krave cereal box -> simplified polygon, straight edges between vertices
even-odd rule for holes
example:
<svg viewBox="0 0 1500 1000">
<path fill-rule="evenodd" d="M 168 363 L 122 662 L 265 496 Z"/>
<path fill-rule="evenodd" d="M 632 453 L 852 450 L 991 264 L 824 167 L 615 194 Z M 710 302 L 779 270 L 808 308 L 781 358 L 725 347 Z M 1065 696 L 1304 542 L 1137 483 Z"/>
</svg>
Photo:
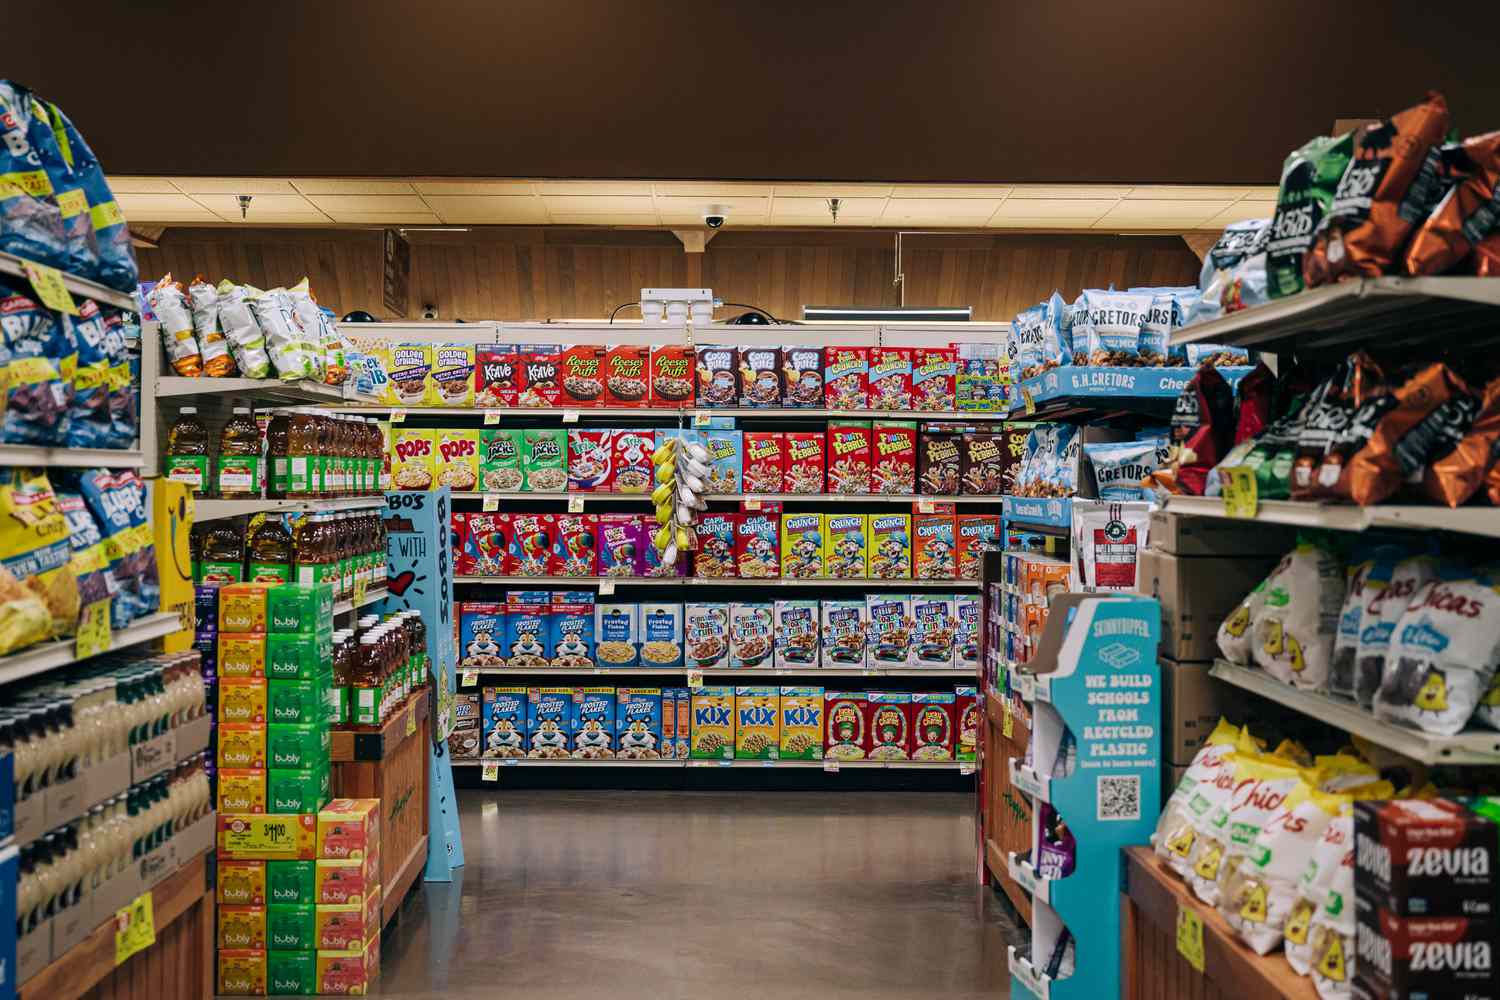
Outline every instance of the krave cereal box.
<svg viewBox="0 0 1500 1000">
<path fill-rule="evenodd" d="M 794 346 L 782 348 L 784 375 L 782 405 L 789 408 L 820 408 L 825 406 L 823 375 L 823 348 L 815 346 Z"/>
<path fill-rule="evenodd" d="M 868 515 L 869 535 L 866 547 L 869 579 L 909 579 L 911 575 L 911 515 L 881 513 Z"/>
<path fill-rule="evenodd" d="M 735 602 L 730 605 L 730 668 L 751 668 L 767 666 L 773 660 L 774 606 L 767 602 Z"/>
<path fill-rule="evenodd" d="M 612 450 L 613 477 L 610 484 L 613 492 L 630 494 L 649 493 L 654 487 L 652 458 L 656 445 L 654 429 L 619 429 L 614 432 Z"/>
<path fill-rule="evenodd" d="M 857 668 L 863 669 L 866 665 L 866 649 L 869 628 L 868 613 L 865 600 L 821 600 L 821 625 L 822 667 Z"/>
<path fill-rule="evenodd" d="M 824 689 L 820 687 L 782 686 L 780 690 L 780 760 L 819 760 L 823 755 Z"/>
<path fill-rule="evenodd" d="M 953 669 L 957 626 L 954 595 L 919 595 L 912 595 L 912 626 L 910 662 L 912 666 L 948 669 Z"/>
<path fill-rule="evenodd" d="M 911 666 L 912 600 L 910 595 L 872 594 L 867 596 L 867 612 L 869 624 L 869 642 L 867 654 L 869 666 L 897 668 Z"/>
<path fill-rule="evenodd" d="M 435 477 L 437 486 L 448 486 L 455 492 L 472 492 L 478 490 L 480 458 L 480 432 L 476 430 L 462 430 L 444 429 L 436 432 L 436 454 Z"/>
<path fill-rule="evenodd" d="M 773 514 L 745 513 L 737 518 L 735 526 L 735 557 L 738 576 L 742 578 L 776 578 L 780 572 L 780 557 L 777 516 Z"/>
<path fill-rule="evenodd" d="M 680 345 L 655 345 L 650 348 L 649 357 L 650 380 L 649 399 L 652 406 L 691 406 L 693 402 L 695 382 L 695 353 L 692 347 Z"/>
<path fill-rule="evenodd" d="M 739 407 L 779 407 L 782 403 L 784 375 L 781 365 L 782 359 L 781 348 L 772 346 L 740 346 L 739 351 L 740 386 Z"/>
<path fill-rule="evenodd" d="M 872 431 L 870 491 L 876 494 L 893 495 L 912 494 L 916 492 L 917 443 L 916 423 L 908 421 L 874 421 Z"/>
<path fill-rule="evenodd" d="M 824 515 L 817 513 L 781 514 L 781 577 L 802 579 L 817 578 L 824 576 L 823 554 L 824 550 L 822 530 Z M 741 576 L 749 575 L 742 571 Z"/>
<path fill-rule="evenodd" d="M 435 447 L 436 431 L 402 428 L 393 432 L 392 488 L 398 491 L 424 491 L 432 488 L 435 476 Z"/>
<path fill-rule="evenodd" d="M 585 687 L 574 689 L 571 720 L 570 753 L 574 759 L 615 759 L 616 691 L 611 687 Z"/>
<path fill-rule="evenodd" d="M 616 739 L 616 758 L 632 760 L 657 760 L 669 755 L 663 753 L 663 693 L 661 688 L 620 688 L 617 692 Z"/>
<path fill-rule="evenodd" d="M 549 408 L 560 406 L 561 382 L 561 349 L 556 345 L 518 345 L 518 352 L 522 359 L 522 386 L 517 397 L 517 406 L 525 408 Z"/>
<path fill-rule="evenodd" d="M 743 489 L 745 493 L 762 493 L 777 494 L 783 492 L 786 461 L 785 450 L 786 440 L 783 432 L 747 432 L 743 435 Z"/>
<path fill-rule="evenodd" d="M 524 687 L 497 687 L 483 689 L 482 757 L 487 758 L 520 758 L 526 756 L 526 738 L 528 723 L 528 689 Z"/>
<path fill-rule="evenodd" d="M 872 425 L 870 421 L 830 420 L 827 429 L 827 489 L 828 493 L 866 495 L 870 492 Z"/>
<path fill-rule="evenodd" d="M 697 405 L 707 407 L 725 407 L 737 405 L 740 393 L 737 350 L 734 346 L 712 345 L 699 345 L 696 349 Z"/>
<path fill-rule="evenodd" d="M 825 576 L 836 579 L 862 579 L 867 577 L 867 561 L 866 550 L 868 530 L 867 514 L 823 514 L 823 568 Z"/>
<path fill-rule="evenodd" d="M 956 696 L 954 692 L 928 692 L 912 694 L 911 759 L 922 761 L 954 760 L 956 741 L 957 719 Z"/>
<path fill-rule="evenodd" d="M 578 408 L 604 405 L 604 383 L 602 370 L 605 348 L 599 344 L 566 345 L 559 355 L 559 373 L 561 380 L 561 388 L 556 405 Z"/>
<path fill-rule="evenodd" d="M 729 631 L 730 605 L 726 603 L 689 603 L 685 606 L 684 628 L 686 659 L 689 666 L 705 669 L 725 668 L 729 663 Z"/>
<path fill-rule="evenodd" d="M 849 692 L 827 691 L 824 697 L 824 756 L 841 760 L 865 760 L 870 748 L 868 728 L 869 704 L 865 692 Z"/>
<path fill-rule="evenodd" d="M 870 746 L 868 757 L 873 760 L 902 760 L 910 758 L 910 746 L 912 711 L 912 694 L 905 692 L 885 692 L 871 691 L 867 696 L 869 707 L 869 734 Z"/>
<path fill-rule="evenodd" d="M 873 347 L 869 349 L 868 382 L 869 408 L 877 410 L 907 410 L 911 408 L 912 370 L 912 349 L 908 347 Z"/>
<path fill-rule="evenodd" d="M 522 358 L 513 345 L 491 344 L 476 347 L 475 376 L 475 406 L 479 408 L 507 408 L 516 406 L 524 375 Z"/>
<path fill-rule="evenodd" d="M 735 759 L 775 760 L 779 758 L 780 741 L 779 724 L 779 692 L 777 687 L 744 686 L 735 688 L 736 722 Z"/>
<path fill-rule="evenodd" d="M 911 408 L 920 411 L 952 411 L 955 407 L 955 383 L 957 368 L 957 348 L 951 347 L 917 347 L 913 349 L 911 398 Z"/>
<path fill-rule="evenodd" d="M 868 377 L 869 347 L 824 347 L 824 377 L 825 405 L 827 409 L 860 410 L 869 408 L 868 391 Z"/>
<path fill-rule="evenodd" d="M 473 344 L 434 344 L 432 350 L 433 363 L 431 377 L 431 389 L 427 398 L 428 405 L 446 407 L 469 407 L 474 405 L 474 376 L 476 361 L 476 350 Z"/>
<path fill-rule="evenodd" d="M 648 363 L 650 350 L 646 345 L 620 344 L 608 346 L 604 362 L 605 392 L 607 405 L 618 407 L 641 407 L 646 405 L 648 394 Z"/>
<path fill-rule="evenodd" d="M 528 689 L 526 756 L 533 759 L 562 759 L 570 756 L 570 727 L 574 689 L 570 687 L 534 687 Z"/>
<path fill-rule="evenodd" d="M 735 688 L 725 686 L 704 686 L 691 693 L 691 716 L 690 757 L 694 759 L 735 759 Z"/>
<path fill-rule="evenodd" d="M 774 646 L 774 666 L 779 669 L 789 669 L 817 667 L 819 660 L 819 602 L 815 600 L 777 600 L 774 607 L 776 626 Z"/>
<path fill-rule="evenodd" d="M 782 492 L 793 494 L 822 494 L 825 489 L 825 469 L 826 439 L 823 433 L 815 431 L 792 431 L 785 434 L 785 463 Z"/>
<path fill-rule="evenodd" d="M 954 579 L 956 570 L 955 531 L 955 516 L 950 514 L 920 514 L 912 516 L 912 548 L 913 578 L 925 580 Z"/>
</svg>

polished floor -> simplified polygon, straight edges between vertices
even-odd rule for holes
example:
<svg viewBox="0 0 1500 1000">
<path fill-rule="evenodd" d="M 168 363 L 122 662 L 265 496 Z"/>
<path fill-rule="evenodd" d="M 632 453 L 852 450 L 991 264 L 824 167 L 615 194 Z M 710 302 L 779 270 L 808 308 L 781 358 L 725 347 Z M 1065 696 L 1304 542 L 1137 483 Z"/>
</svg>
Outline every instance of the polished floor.
<svg viewBox="0 0 1500 1000">
<path fill-rule="evenodd" d="M 972 796 L 934 793 L 512 791 L 482 790 L 459 792 L 466 865 L 451 884 L 419 886 L 384 939 L 382 996 L 406 998 L 533 997 L 555 1000 L 866 1000 L 873 998 L 973 1000 L 1006 996 L 1005 945 L 1016 933 L 990 892 L 974 883 Z"/>
</svg>

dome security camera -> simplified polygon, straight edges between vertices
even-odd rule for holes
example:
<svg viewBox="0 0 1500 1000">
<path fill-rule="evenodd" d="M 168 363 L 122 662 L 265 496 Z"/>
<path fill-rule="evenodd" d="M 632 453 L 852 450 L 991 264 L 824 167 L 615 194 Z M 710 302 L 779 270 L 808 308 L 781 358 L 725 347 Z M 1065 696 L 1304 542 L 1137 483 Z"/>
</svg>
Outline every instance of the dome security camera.
<svg viewBox="0 0 1500 1000">
<path fill-rule="evenodd" d="M 703 218 L 706 225 L 711 229 L 717 230 L 725 224 L 728 212 L 727 207 L 718 205 L 711 205 L 706 208 Z"/>
</svg>

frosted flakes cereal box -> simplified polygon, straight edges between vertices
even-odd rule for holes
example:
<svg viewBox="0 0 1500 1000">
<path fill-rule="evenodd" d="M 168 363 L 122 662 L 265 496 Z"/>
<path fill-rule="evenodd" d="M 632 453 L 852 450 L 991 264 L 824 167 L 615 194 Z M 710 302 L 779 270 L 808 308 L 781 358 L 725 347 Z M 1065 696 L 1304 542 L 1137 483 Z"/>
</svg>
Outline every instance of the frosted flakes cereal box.
<svg viewBox="0 0 1500 1000">
<path fill-rule="evenodd" d="M 870 748 L 868 726 L 870 706 L 865 692 L 849 692 L 827 691 L 824 697 L 824 757 L 842 760 L 865 760 Z"/>
<path fill-rule="evenodd" d="M 872 428 L 871 421 L 830 420 L 827 429 L 827 492 L 839 494 L 867 495 L 870 491 Z"/>
<path fill-rule="evenodd" d="M 584 428 L 567 430 L 568 463 L 567 468 L 567 492 L 583 492 L 608 491 L 612 478 L 614 450 L 613 445 L 614 430 L 606 428 Z"/>
<path fill-rule="evenodd" d="M 428 405 L 446 407 L 470 407 L 474 405 L 474 376 L 476 361 L 476 350 L 473 344 L 434 344 L 432 350 L 433 359 L 431 381 L 431 390 L 427 398 Z"/>
<path fill-rule="evenodd" d="M 868 515 L 869 533 L 866 547 L 869 575 L 870 579 L 909 579 L 911 575 L 911 515 L 882 513 Z"/>
<path fill-rule="evenodd" d="M 656 760 L 674 755 L 664 751 L 666 747 L 663 734 L 664 706 L 663 691 L 659 688 L 620 688 L 617 692 L 616 739 L 616 758 L 630 760 Z"/>
<path fill-rule="evenodd" d="M 696 351 L 697 405 L 705 407 L 729 407 L 737 405 L 740 393 L 737 349 L 733 346 L 711 345 L 698 345 Z"/>
<path fill-rule="evenodd" d="M 912 370 L 912 347 L 873 347 L 869 349 L 868 378 L 869 408 L 877 410 L 907 410 L 911 408 Z"/>
<path fill-rule="evenodd" d="M 511 514 L 509 518 L 509 530 L 508 545 L 500 573 L 505 576 L 551 576 L 554 541 L 556 530 L 556 514 Z M 473 515 L 470 516 L 471 538 L 473 534 Z"/>
<path fill-rule="evenodd" d="M 611 481 L 612 492 L 634 494 L 649 493 L 654 487 L 652 458 L 656 445 L 654 429 L 619 429 L 614 431 L 613 442 L 613 477 Z"/>
<path fill-rule="evenodd" d="M 640 607 L 641 648 L 640 659 L 643 667 L 658 668 L 682 667 L 684 662 L 684 604 L 669 603 L 643 603 Z"/>
<path fill-rule="evenodd" d="M 782 369 L 782 353 L 780 347 L 764 346 L 741 346 L 738 353 L 740 374 L 740 391 L 738 405 L 742 407 L 780 407 L 783 394 L 784 373 Z"/>
<path fill-rule="evenodd" d="M 521 758 L 526 756 L 526 744 L 528 705 L 528 689 L 524 687 L 496 687 L 483 689 L 482 753 L 475 755 L 487 758 Z"/>
<path fill-rule="evenodd" d="M 730 605 L 726 603 L 689 603 L 685 605 L 684 630 L 687 666 L 695 668 L 704 669 L 726 668 L 729 664 L 729 631 Z"/>
<path fill-rule="evenodd" d="M 514 345 L 503 344 L 481 345 L 476 348 L 475 373 L 475 406 L 482 409 L 515 407 L 524 376 L 523 362 Z"/>
<path fill-rule="evenodd" d="M 726 686 L 703 686 L 693 692 L 690 699 L 691 709 L 690 758 L 695 759 L 722 759 L 731 760 L 735 758 L 735 688 Z"/>
<path fill-rule="evenodd" d="M 742 578 L 776 578 L 780 572 L 780 562 L 777 515 L 758 513 L 743 513 L 737 518 L 735 526 L 735 557 L 738 576 Z"/>
<path fill-rule="evenodd" d="M 984 544 L 998 541 L 1000 534 L 1000 519 L 998 515 L 982 514 L 960 514 L 955 517 L 954 538 L 956 553 L 956 571 L 958 579 L 977 580 L 980 576 L 980 566 Z"/>
<path fill-rule="evenodd" d="M 522 490 L 523 480 L 521 457 L 524 435 L 520 428 L 485 428 L 480 431 L 479 450 L 479 490 L 487 492 L 513 492 Z"/>
<path fill-rule="evenodd" d="M 697 529 L 699 548 L 693 557 L 695 575 L 702 578 L 731 578 L 737 576 L 737 567 L 735 553 L 736 524 L 740 515 L 732 513 L 705 513 L 700 516 Z"/>
<path fill-rule="evenodd" d="M 957 367 L 957 348 L 951 347 L 918 347 L 913 349 L 911 398 L 912 409 L 922 411 L 952 411 L 955 407 L 955 383 Z"/>
<path fill-rule="evenodd" d="M 727 429 L 706 429 L 701 432 L 699 441 L 708 452 L 710 469 L 704 494 L 736 494 L 741 492 L 743 431 Z"/>
<path fill-rule="evenodd" d="M 949 761 L 954 760 L 957 723 L 957 708 L 955 692 L 929 692 L 911 694 L 912 717 L 911 726 L 911 759 L 919 761 Z"/>
<path fill-rule="evenodd" d="M 872 431 L 870 490 L 874 494 L 893 495 L 912 494 L 916 493 L 917 429 L 914 421 L 874 421 Z"/>
<path fill-rule="evenodd" d="M 649 399 L 652 406 L 691 406 L 693 402 L 695 381 L 695 354 L 693 348 L 682 345 L 657 345 L 650 348 L 649 357 L 650 380 Z"/>
<path fill-rule="evenodd" d="M 586 408 L 604 405 L 604 386 L 602 370 L 605 348 L 599 344 L 565 345 L 559 356 L 559 372 L 561 388 L 556 405 L 572 408 Z"/>
<path fill-rule="evenodd" d="M 869 733 L 870 747 L 868 758 L 874 760 L 904 760 L 910 758 L 910 749 L 912 710 L 912 694 L 905 692 L 884 692 L 872 691 L 867 694 L 869 709 Z"/>
<path fill-rule="evenodd" d="M 598 560 L 599 575 L 610 577 L 635 577 L 644 575 L 643 555 L 646 549 L 651 547 L 650 538 L 644 534 L 644 527 L 640 517 L 633 514 L 600 514 L 598 522 L 599 555 Z"/>
<path fill-rule="evenodd" d="M 803 579 L 823 577 L 824 573 L 823 556 L 824 549 L 822 527 L 825 516 L 817 513 L 781 514 L 781 577 Z M 742 571 L 741 576 L 747 575 Z"/>
<path fill-rule="evenodd" d="M 823 757 L 824 688 L 817 687 L 781 686 L 779 694 L 780 722 L 780 760 L 817 760 Z"/>
<path fill-rule="evenodd" d="M 773 661 L 774 609 L 770 602 L 735 602 L 730 605 L 730 668 L 752 668 L 768 666 Z"/>
<path fill-rule="evenodd" d="M 573 759 L 615 759 L 616 692 L 613 687 L 584 687 L 573 690 L 570 726 L 570 754 Z"/>
<path fill-rule="evenodd" d="M 912 517 L 912 565 L 914 578 L 924 580 L 954 579 L 956 569 L 955 538 L 955 516 L 950 514 L 919 514 Z"/>
<path fill-rule="evenodd" d="M 865 668 L 869 623 L 865 600 L 822 600 L 821 605 L 821 628 L 822 666 L 826 668 Z"/>
<path fill-rule="evenodd" d="M 523 430 L 521 458 L 522 490 L 532 492 L 563 493 L 567 484 L 567 432 L 560 428 L 528 429 Z"/>
<path fill-rule="evenodd" d="M 868 390 L 869 347 L 825 347 L 824 352 L 824 377 L 825 407 L 829 409 L 850 410 L 869 409 Z"/>
<path fill-rule="evenodd" d="M 445 429 L 436 432 L 436 458 L 435 473 L 437 486 L 448 486 L 455 492 L 472 492 L 478 490 L 480 457 L 479 452 L 480 432 L 476 430 L 461 430 Z"/>
<path fill-rule="evenodd" d="M 591 577 L 599 575 L 597 544 L 598 534 L 598 515 L 583 513 L 579 514 L 557 514 L 552 563 L 553 575 L 571 577 Z"/>
<path fill-rule="evenodd" d="M 432 489 L 435 477 L 435 453 L 436 431 L 401 428 L 393 432 L 392 487 L 398 491 L 423 491 Z"/>
<path fill-rule="evenodd" d="M 504 637 L 505 604 L 496 602 L 460 602 L 458 606 L 459 614 L 459 668 L 478 669 L 503 666 L 505 662 L 500 644 Z"/>
<path fill-rule="evenodd" d="M 823 376 L 823 348 L 815 346 L 789 346 L 782 349 L 783 365 L 783 387 L 782 406 L 789 408 L 820 408 L 825 406 Z"/>
<path fill-rule="evenodd" d="M 506 657 L 506 666 L 532 668 L 549 666 L 552 654 L 550 647 L 552 636 L 550 624 L 551 608 L 546 592 L 509 592 L 505 606 L 505 616 L 502 648 Z"/>
<path fill-rule="evenodd" d="M 867 564 L 866 551 L 868 527 L 866 514 L 824 514 L 822 518 L 823 524 L 823 567 L 825 576 L 837 579 L 862 579 L 867 577 Z"/>
<path fill-rule="evenodd" d="M 950 669 L 954 666 L 955 646 L 957 625 L 954 595 L 913 595 L 910 664 L 916 667 Z"/>
<path fill-rule="evenodd" d="M 601 604 L 595 608 L 595 653 L 599 666 L 613 668 L 638 666 L 640 651 L 639 606 L 635 604 Z"/>
<path fill-rule="evenodd" d="M 982 717 L 982 709 L 979 702 L 977 688 L 973 686 L 959 686 L 954 689 L 957 719 L 956 730 L 955 756 L 960 761 L 975 762 L 977 753 L 977 745 Z"/>
<path fill-rule="evenodd" d="M 979 626 L 981 602 L 978 593 L 968 593 L 955 596 L 954 620 L 955 624 L 955 654 L 954 667 L 961 669 L 977 669 L 980 660 L 979 637 Z"/>
<path fill-rule="evenodd" d="M 783 484 L 785 472 L 785 434 L 781 432 L 747 432 L 743 436 L 743 492 L 748 493 L 768 493 L 775 494 L 783 492 Z"/>
<path fill-rule="evenodd" d="M 794 494 L 822 494 L 825 489 L 825 468 L 826 440 L 823 433 L 815 431 L 794 431 L 785 433 L 785 462 L 782 492 Z"/>
<path fill-rule="evenodd" d="M 774 606 L 776 629 L 774 641 L 774 666 L 779 669 L 813 668 L 819 663 L 819 602 L 815 600 L 777 600 Z"/>
<path fill-rule="evenodd" d="M 735 759 L 774 760 L 779 758 L 780 741 L 779 724 L 779 692 L 777 687 L 743 686 L 735 688 L 736 722 Z"/>
<path fill-rule="evenodd" d="M 523 374 L 517 398 L 517 406 L 524 408 L 550 408 L 560 406 L 561 382 L 561 348 L 557 345 L 536 345 L 518 345 L 518 353 L 521 357 Z"/>
<path fill-rule="evenodd" d="M 646 405 L 648 393 L 648 371 L 649 349 L 646 345 L 621 344 L 608 346 L 605 355 L 604 370 L 606 405 L 617 407 L 642 407 Z"/>
<path fill-rule="evenodd" d="M 416 343 L 398 343 L 391 346 L 390 384 L 396 405 L 411 407 L 421 406 L 427 403 L 433 360 L 432 345 Z"/>
<path fill-rule="evenodd" d="M 872 594 L 867 596 L 867 614 L 869 625 L 869 635 L 867 655 L 868 665 L 872 667 L 897 668 L 912 666 L 912 599 L 910 595 Z"/>
<path fill-rule="evenodd" d="M 574 689 L 570 687 L 534 687 L 527 690 L 527 712 L 526 757 L 533 759 L 562 759 L 570 756 L 572 708 Z"/>
<path fill-rule="evenodd" d="M 592 592 L 554 592 L 551 599 L 549 622 L 550 633 L 551 665 L 555 667 L 568 668 L 594 667 L 594 605 Z"/>
</svg>

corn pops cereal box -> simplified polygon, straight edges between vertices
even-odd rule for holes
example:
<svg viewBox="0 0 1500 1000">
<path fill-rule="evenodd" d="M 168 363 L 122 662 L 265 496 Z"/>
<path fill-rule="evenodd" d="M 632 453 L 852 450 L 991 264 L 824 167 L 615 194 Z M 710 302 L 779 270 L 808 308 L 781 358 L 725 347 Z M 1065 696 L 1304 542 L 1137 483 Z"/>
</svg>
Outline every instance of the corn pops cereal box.
<svg viewBox="0 0 1500 1000">
<path fill-rule="evenodd" d="M 821 614 L 820 633 L 823 668 L 866 668 L 866 649 L 869 622 L 865 600 L 823 600 L 820 604 Z"/>
<path fill-rule="evenodd" d="M 605 352 L 603 369 L 605 386 L 605 405 L 616 407 L 643 407 L 647 405 L 650 349 L 644 345 L 621 344 L 608 346 Z"/>
<path fill-rule="evenodd" d="M 779 691 L 777 687 L 761 686 L 743 686 L 735 688 L 736 734 L 735 759 L 774 760 L 779 758 L 780 739 L 779 728 Z"/>
<path fill-rule="evenodd" d="M 819 661 L 819 602 L 815 600 L 777 600 L 774 607 L 776 626 L 774 645 L 774 667 L 781 669 L 816 667 Z"/>
<path fill-rule="evenodd" d="M 739 515 L 731 513 L 718 514 L 710 513 L 700 516 L 697 529 L 699 548 L 693 558 L 695 575 L 702 578 L 724 578 L 737 576 L 735 549 L 736 527 Z"/>
<path fill-rule="evenodd" d="M 617 741 L 616 758 L 631 760 L 656 760 L 673 755 L 664 751 L 664 701 L 662 688 L 620 688 L 617 692 L 617 714 L 616 721 Z M 672 729 L 675 735 L 675 717 Z"/>
<path fill-rule="evenodd" d="M 954 538 L 956 553 L 956 570 L 958 579 L 977 580 L 980 576 L 980 564 L 984 544 L 998 541 L 1000 537 L 1000 519 L 998 515 L 982 514 L 960 514 L 955 517 Z"/>
<path fill-rule="evenodd" d="M 743 436 L 744 449 L 743 490 L 747 493 L 782 493 L 784 484 L 786 435 L 781 432 L 747 432 Z"/>
<path fill-rule="evenodd" d="M 685 608 L 684 628 L 686 659 L 689 666 L 704 669 L 726 668 L 729 662 L 729 629 L 730 607 L 728 603 L 688 603 Z"/>
<path fill-rule="evenodd" d="M 456 492 L 472 492 L 478 490 L 480 459 L 480 432 L 476 430 L 461 430 L 448 429 L 435 432 L 436 457 L 435 474 L 437 486 L 447 486 Z"/>
<path fill-rule="evenodd" d="M 945 761 L 954 759 L 957 723 L 957 705 L 955 692 L 936 692 L 916 693 L 911 696 L 912 709 L 911 736 L 911 759 L 923 761 Z"/>
<path fill-rule="evenodd" d="M 919 514 L 912 517 L 912 565 L 914 578 L 923 580 L 954 579 L 956 564 L 954 533 L 955 517 L 950 514 Z"/>
<path fill-rule="evenodd" d="M 868 576 L 872 579 L 909 579 L 911 575 L 911 514 L 870 514 L 868 520 L 869 528 L 867 546 Z"/>
<path fill-rule="evenodd" d="M 865 760 L 870 748 L 868 727 L 870 706 L 865 692 L 849 692 L 827 691 L 824 697 L 824 756 L 841 760 Z"/>
<path fill-rule="evenodd" d="M 421 406 L 427 403 L 433 362 L 432 345 L 417 343 L 398 343 L 391 346 L 390 384 L 395 403 L 401 406 Z"/>
<path fill-rule="evenodd" d="M 950 669 L 954 666 L 956 631 L 956 611 L 954 595 L 912 595 L 911 666 Z"/>
<path fill-rule="evenodd" d="M 823 559 L 824 547 L 822 531 L 824 515 L 816 513 L 781 514 L 781 577 L 802 579 L 823 577 L 824 573 Z"/>
<path fill-rule="evenodd" d="M 911 389 L 912 409 L 923 411 L 952 411 L 955 407 L 955 383 L 957 368 L 957 348 L 951 347 L 918 347 L 913 350 L 912 385 Z"/>
<path fill-rule="evenodd" d="M 910 758 L 910 745 L 912 714 L 912 694 L 905 692 L 884 692 L 872 691 L 867 694 L 870 711 L 869 737 L 870 741 L 869 760 L 904 760 Z"/>
<path fill-rule="evenodd" d="M 471 344 L 435 344 L 432 348 L 433 363 L 431 377 L 431 388 L 427 398 L 428 405 L 446 407 L 470 407 L 474 405 L 475 393 L 474 385 L 476 361 L 476 347 Z"/>
<path fill-rule="evenodd" d="M 782 492 L 793 494 L 819 494 L 825 491 L 825 469 L 826 439 L 823 433 L 815 431 L 793 431 L 785 433 L 785 459 Z"/>
<path fill-rule="evenodd" d="M 736 494 L 742 492 L 741 487 L 743 432 L 729 429 L 706 429 L 701 432 L 700 441 L 708 453 L 710 468 L 704 494 Z"/>
<path fill-rule="evenodd" d="M 891 495 L 914 494 L 916 490 L 917 446 L 917 424 L 909 421 L 874 421 L 872 431 L 870 491 L 876 494 Z"/>
<path fill-rule="evenodd" d="M 869 351 L 869 359 L 867 375 L 868 384 L 869 408 L 879 410 L 907 410 L 911 408 L 912 374 L 913 353 L 910 347 L 871 347 Z"/>
<path fill-rule="evenodd" d="M 613 492 L 631 494 L 649 493 L 654 487 L 654 469 L 651 459 L 656 446 L 654 429 L 641 429 L 614 431 L 613 444 L 613 473 L 612 486 Z"/>
<path fill-rule="evenodd" d="M 866 551 L 868 527 L 868 516 L 864 514 L 824 514 L 822 518 L 823 530 L 823 572 L 826 577 L 838 579 L 862 579 L 867 577 Z"/>
<path fill-rule="evenodd" d="M 826 409 L 860 410 L 869 408 L 869 394 L 868 371 L 870 347 L 826 347 L 824 351 L 824 384 Z"/>
<path fill-rule="evenodd" d="M 704 686 L 691 693 L 691 711 L 690 758 L 695 759 L 720 759 L 731 760 L 735 758 L 735 688 L 724 686 Z"/>
<path fill-rule="evenodd" d="M 773 661 L 774 626 L 774 605 L 768 602 L 737 602 L 730 605 L 730 668 L 748 668 L 765 667 Z"/>
<path fill-rule="evenodd" d="M 392 488 L 398 491 L 423 491 L 432 489 L 435 477 L 435 456 L 436 432 L 432 430 L 421 430 L 403 427 L 393 432 Z"/>
<path fill-rule="evenodd" d="M 735 556 L 738 576 L 742 578 L 776 578 L 780 571 L 780 560 L 777 516 L 773 514 L 745 513 L 737 518 L 735 526 Z"/>
<path fill-rule="evenodd" d="M 912 665 L 912 599 L 910 595 L 872 594 L 867 597 L 867 613 L 869 624 L 868 664 L 872 667 L 906 667 Z"/>
<path fill-rule="evenodd" d="M 817 760 L 823 757 L 823 731 L 824 689 L 820 687 L 782 686 L 779 695 L 780 760 Z"/>
<path fill-rule="evenodd" d="M 831 421 L 827 428 L 827 493 L 868 495 L 870 491 L 871 467 L 872 425 L 870 421 Z"/>
</svg>

